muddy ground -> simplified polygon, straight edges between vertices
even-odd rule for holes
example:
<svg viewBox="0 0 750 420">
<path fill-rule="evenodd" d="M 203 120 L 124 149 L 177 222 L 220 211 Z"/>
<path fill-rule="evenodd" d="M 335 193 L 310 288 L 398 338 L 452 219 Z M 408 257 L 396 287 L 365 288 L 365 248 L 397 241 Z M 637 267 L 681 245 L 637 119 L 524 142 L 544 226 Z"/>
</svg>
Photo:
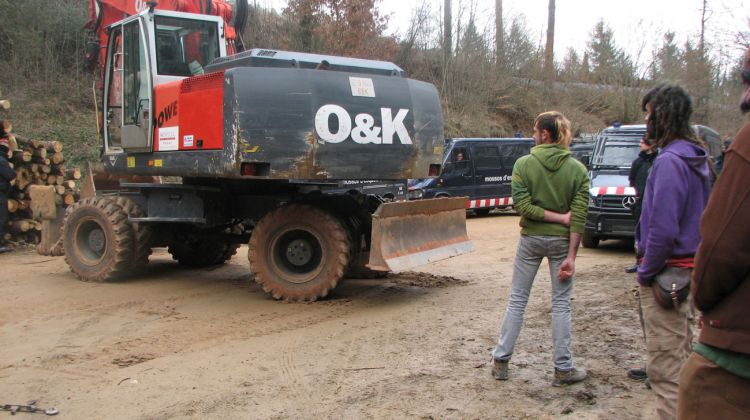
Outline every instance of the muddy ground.
<svg viewBox="0 0 750 420">
<path fill-rule="evenodd" d="M 245 418 L 463 418 L 647 418 L 654 399 L 641 383 L 626 379 L 626 368 L 641 365 L 643 349 L 633 293 L 634 279 L 622 270 L 633 261 L 630 242 L 606 241 L 598 250 L 580 249 L 573 303 L 574 362 L 590 371 L 588 382 L 564 388 L 552 388 L 549 275 L 544 263 L 536 282 L 507 383 L 496 381 L 490 375 L 490 356 L 509 293 L 511 269 L 519 232 L 517 215 L 495 214 L 468 220 L 468 229 L 477 249 L 474 253 L 440 262 L 382 280 L 346 280 L 328 299 L 304 305 L 273 301 L 250 279 L 245 246 L 227 265 L 195 270 L 181 268 L 161 249 L 152 256 L 148 274 L 122 282 L 101 284 L 78 282 L 61 257 L 43 257 L 27 249 L 0 256 L 0 405 L 38 400 L 37 406 L 58 408 L 58 418 L 78 419 Z M 19 414 L 18 418 L 41 418 L 39 414 Z"/>
</svg>

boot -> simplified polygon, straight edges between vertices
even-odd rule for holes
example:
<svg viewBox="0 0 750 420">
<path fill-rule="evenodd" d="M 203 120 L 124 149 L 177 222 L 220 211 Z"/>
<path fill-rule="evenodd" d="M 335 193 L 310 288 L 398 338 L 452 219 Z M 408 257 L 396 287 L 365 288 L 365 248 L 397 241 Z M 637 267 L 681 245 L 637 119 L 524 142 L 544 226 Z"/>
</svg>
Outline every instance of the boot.
<svg viewBox="0 0 750 420">
<path fill-rule="evenodd" d="M 574 368 L 568 371 L 562 371 L 556 368 L 555 370 L 554 379 L 551 386 L 559 387 L 576 383 L 583 381 L 587 378 L 587 372 L 583 369 L 578 369 Z"/>
<path fill-rule="evenodd" d="M 494 360 L 493 364 L 492 373 L 493 377 L 497 380 L 508 380 L 509 376 L 508 369 L 508 365 L 509 361 Z"/>
<path fill-rule="evenodd" d="M 644 380 L 648 379 L 648 377 L 647 372 L 645 368 L 633 368 L 628 370 L 627 376 L 631 379 L 636 380 Z"/>
</svg>

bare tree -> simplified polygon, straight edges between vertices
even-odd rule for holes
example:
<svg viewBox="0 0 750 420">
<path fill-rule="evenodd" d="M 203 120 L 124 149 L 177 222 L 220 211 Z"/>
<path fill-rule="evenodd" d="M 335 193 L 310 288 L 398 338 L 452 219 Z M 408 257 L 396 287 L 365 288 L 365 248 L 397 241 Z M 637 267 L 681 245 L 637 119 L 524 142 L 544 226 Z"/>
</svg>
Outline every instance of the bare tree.
<svg viewBox="0 0 750 420">
<path fill-rule="evenodd" d="M 452 19 L 451 4 L 451 0 L 444 0 L 444 35 L 443 46 L 445 61 L 447 62 L 451 55 L 452 47 Z"/>
<path fill-rule="evenodd" d="M 503 14 L 503 4 L 502 0 L 495 0 L 495 35 L 496 63 L 500 64 L 504 58 L 504 37 Z"/>
<path fill-rule="evenodd" d="M 548 9 L 548 23 L 546 37 L 545 57 L 544 68 L 544 75 L 545 83 L 551 83 L 554 78 L 554 37 L 555 15 L 555 0 L 549 0 Z"/>
</svg>

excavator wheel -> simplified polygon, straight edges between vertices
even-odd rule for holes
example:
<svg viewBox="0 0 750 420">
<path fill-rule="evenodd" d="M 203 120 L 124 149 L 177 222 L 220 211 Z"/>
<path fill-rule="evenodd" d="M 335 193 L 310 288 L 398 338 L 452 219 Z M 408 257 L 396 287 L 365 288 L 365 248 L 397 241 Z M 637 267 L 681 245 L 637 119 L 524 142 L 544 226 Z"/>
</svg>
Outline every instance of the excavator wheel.
<svg viewBox="0 0 750 420">
<path fill-rule="evenodd" d="M 309 205 L 299 204 L 292 204 L 272 211 L 262 218 L 253 230 L 249 245 L 248 256 L 251 270 L 259 284 L 276 299 L 282 299 L 290 301 L 312 301 L 326 296 L 342 279 L 349 262 L 351 245 L 349 235 L 342 222 L 335 216 L 321 209 Z"/>
<path fill-rule="evenodd" d="M 151 253 L 151 238 L 152 232 L 149 226 L 138 223 L 130 223 L 133 230 L 134 243 L 133 256 L 133 262 L 136 268 L 147 264 Z M 127 197 L 119 196 L 115 198 L 115 202 L 122 207 L 129 217 L 134 218 L 144 216 L 144 212 L 138 204 Z"/>
<path fill-rule="evenodd" d="M 184 241 L 176 241 L 168 246 L 168 251 L 179 264 L 195 268 L 206 267 L 223 263 L 231 258 L 236 252 L 239 246 L 238 244 L 230 244 L 214 240 L 199 239 Z"/>
<path fill-rule="evenodd" d="M 128 214 L 113 200 L 106 197 L 89 197 L 75 204 L 67 211 L 63 231 L 63 239 L 66 262 L 74 273 L 82 280 L 101 282 L 115 279 L 123 276 L 131 270 L 131 264 L 133 260 L 133 231 L 128 222 Z"/>
</svg>

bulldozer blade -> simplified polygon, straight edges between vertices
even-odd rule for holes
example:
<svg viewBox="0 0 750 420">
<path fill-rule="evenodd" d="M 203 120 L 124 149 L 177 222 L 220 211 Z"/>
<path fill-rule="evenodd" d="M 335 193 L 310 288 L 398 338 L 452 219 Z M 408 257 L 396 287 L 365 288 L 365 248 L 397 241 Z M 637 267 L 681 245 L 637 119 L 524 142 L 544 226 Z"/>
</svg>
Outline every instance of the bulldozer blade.
<svg viewBox="0 0 750 420">
<path fill-rule="evenodd" d="M 382 204 L 373 215 L 370 254 L 368 268 L 379 271 L 402 271 L 421 265 L 474 251 L 474 246 L 468 237 L 466 229 L 466 197 L 457 197 L 386 203 Z"/>
</svg>

